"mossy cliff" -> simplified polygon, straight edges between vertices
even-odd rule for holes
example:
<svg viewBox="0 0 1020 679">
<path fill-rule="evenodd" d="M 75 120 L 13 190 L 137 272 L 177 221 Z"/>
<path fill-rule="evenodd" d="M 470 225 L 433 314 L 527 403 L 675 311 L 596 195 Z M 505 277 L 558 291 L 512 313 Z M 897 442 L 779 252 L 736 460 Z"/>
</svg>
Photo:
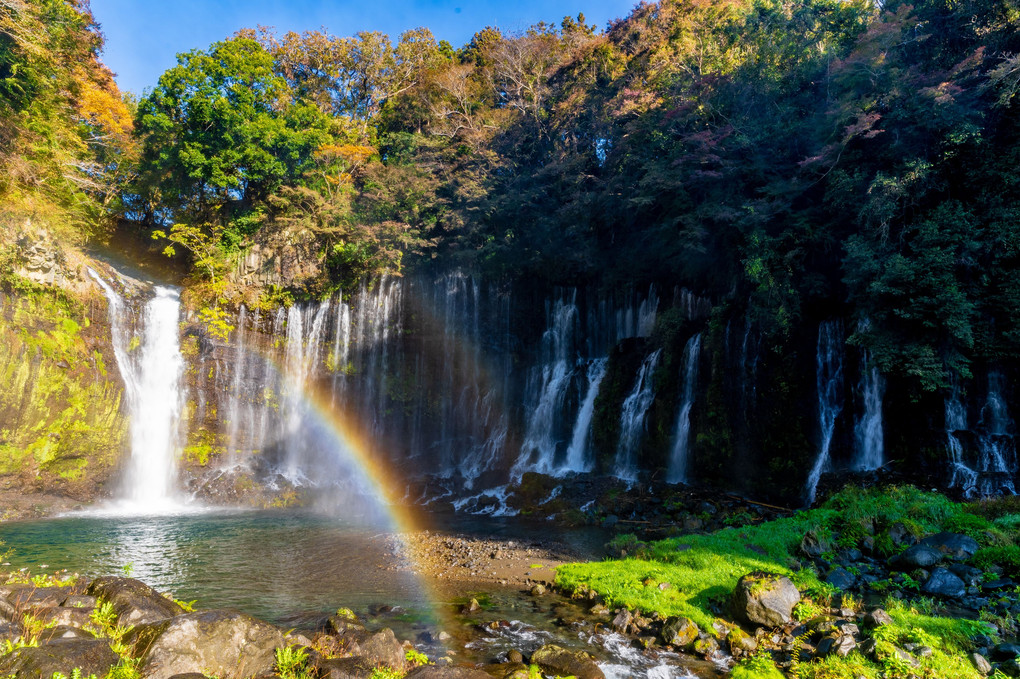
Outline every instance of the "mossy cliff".
<svg viewBox="0 0 1020 679">
<path fill-rule="evenodd" d="M 78 499 L 92 499 L 106 484 L 124 449 L 128 423 L 121 409 L 122 389 L 109 343 L 109 330 L 103 321 L 106 307 L 100 296 L 75 296 L 60 289 L 37 284 L 13 274 L 7 274 L 0 289 L 0 481 L 5 489 L 20 488 L 63 492 Z"/>
</svg>

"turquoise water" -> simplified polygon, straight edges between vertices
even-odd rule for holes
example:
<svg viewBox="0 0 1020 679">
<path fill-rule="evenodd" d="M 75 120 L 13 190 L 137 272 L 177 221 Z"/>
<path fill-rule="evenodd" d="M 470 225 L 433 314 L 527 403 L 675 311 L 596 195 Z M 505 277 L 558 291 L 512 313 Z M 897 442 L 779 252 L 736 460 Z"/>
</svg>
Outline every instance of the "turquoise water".
<svg viewBox="0 0 1020 679">
<path fill-rule="evenodd" d="M 415 576 L 403 568 L 388 536 L 364 527 L 347 525 L 329 517 L 303 512 L 262 511 L 142 517 L 112 517 L 80 516 L 0 524 L 0 537 L 13 552 L 7 560 L 16 568 L 29 567 L 33 573 L 60 568 L 90 576 L 122 575 L 128 566 L 132 575 L 182 600 L 196 600 L 201 608 L 232 607 L 279 624 L 294 626 L 311 621 L 342 606 L 362 611 L 375 604 L 398 605 L 424 613 L 429 603 Z"/>
</svg>

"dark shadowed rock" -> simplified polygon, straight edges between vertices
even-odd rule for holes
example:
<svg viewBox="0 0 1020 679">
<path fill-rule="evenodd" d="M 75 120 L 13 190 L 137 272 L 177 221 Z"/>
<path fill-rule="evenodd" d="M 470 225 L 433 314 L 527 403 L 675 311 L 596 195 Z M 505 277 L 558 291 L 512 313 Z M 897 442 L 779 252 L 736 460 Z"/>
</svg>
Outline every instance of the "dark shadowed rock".
<svg viewBox="0 0 1020 679">
<path fill-rule="evenodd" d="M 44 607 L 55 607 L 65 600 L 71 592 L 71 587 L 37 587 L 29 584 L 0 587 L 0 595 L 18 611 L 22 611 Z"/>
<path fill-rule="evenodd" d="M 91 583 L 87 590 L 87 594 L 111 603 L 121 625 L 142 625 L 177 616 L 185 612 L 179 605 L 161 595 L 152 588 L 136 579 L 110 576 L 98 578 Z"/>
<path fill-rule="evenodd" d="M 174 675 L 169 679 L 208 679 L 206 675 L 200 673 L 188 672 L 190 673 L 185 673 Z"/>
<path fill-rule="evenodd" d="M 664 644 L 675 646 L 681 648 L 685 648 L 692 644 L 698 637 L 700 631 L 698 627 L 690 618 L 682 617 L 671 618 L 663 625 L 662 636 Z"/>
<path fill-rule="evenodd" d="M 493 679 L 490 675 L 480 670 L 470 668 L 450 667 L 423 666 L 411 670 L 405 677 L 405 679 Z"/>
<path fill-rule="evenodd" d="M 89 623 L 91 614 L 94 609 L 82 608 L 73 608 L 60 606 L 58 607 L 44 607 L 33 610 L 33 615 L 42 622 L 77 627 L 82 627 Z"/>
<path fill-rule="evenodd" d="M 275 650 L 287 644 L 283 632 L 274 626 L 241 613 L 223 610 L 211 610 L 181 615 L 136 627 L 125 640 L 133 646 L 135 657 L 142 657 L 142 674 L 148 679 L 167 679 L 176 674 L 191 672 L 203 672 L 225 679 L 233 679 L 255 675 L 272 669 L 275 662 Z"/>
<path fill-rule="evenodd" d="M 841 657 L 845 657 L 852 651 L 857 648 L 857 644 L 854 638 L 849 635 L 840 635 L 836 637 L 827 637 L 821 640 L 817 647 L 817 655 L 821 656 L 834 655 Z"/>
<path fill-rule="evenodd" d="M 943 568 L 936 568 L 922 586 L 921 591 L 925 593 L 948 598 L 961 598 L 966 595 L 966 587 L 963 581 L 958 577 L 947 569 Z"/>
<path fill-rule="evenodd" d="M 925 538 L 919 543 L 935 549 L 949 559 L 960 561 L 969 559 L 977 552 L 979 545 L 974 539 L 962 534 L 943 532 Z"/>
<path fill-rule="evenodd" d="M 826 576 L 825 581 L 837 589 L 843 591 L 851 589 L 856 582 L 856 577 L 848 571 L 840 566 L 831 570 Z"/>
<path fill-rule="evenodd" d="M 735 611 L 739 619 L 754 625 L 777 627 L 789 622 L 792 618 L 793 607 L 800 601 L 800 593 L 788 577 L 765 573 L 753 573 L 742 577 L 735 588 L 733 601 Z"/>
<path fill-rule="evenodd" d="M 319 679 L 369 679 L 375 671 L 376 666 L 365 658 L 357 657 L 333 659 L 321 660 L 316 663 Z"/>
<path fill-rule="evenodd" d="M 897 546 L 909 546 L 917 543 L 919 539 L 901 522 L 896 522 L 888 529 L 888 535 L 892 543 Z"/>
<path fill-rule="evenodd" d="M 60 673 L 70 678 L 74 669 L 80 669 L 82 676 L 104 676 L 120 661 L 119 657 L 110 649 L 108 641 L 95 639 L 79 639 L 49 644 L 44 646 L 17 649 L 12 653 L 0 659 L 0 674 L 11 674 L 21 679 L 50 679 L 54 673 Z"/>
<path fill-rule="evenodd" d="M 556 645 L 550 644 L 541 647 L 532 654 L 531 663 L 537 665 L 544 671 L 560 676 L 573 676 L 579 679 L 605 679 L 605 675 L 598 666 L 593 656 L 585 651 L 566 649 Z"/>
<path fill-rule="evenodd" d="M 930 568 L 941 562 L 943 558 L 943 554 L 936 549 L 928 545 L 921 544 L 917 544 L 910 547 L 902 553 L 889 559 L 889 566 L 894 569 L 904 571 L 911 571 L 920 568 L 925 569 Z"/>
</svg>

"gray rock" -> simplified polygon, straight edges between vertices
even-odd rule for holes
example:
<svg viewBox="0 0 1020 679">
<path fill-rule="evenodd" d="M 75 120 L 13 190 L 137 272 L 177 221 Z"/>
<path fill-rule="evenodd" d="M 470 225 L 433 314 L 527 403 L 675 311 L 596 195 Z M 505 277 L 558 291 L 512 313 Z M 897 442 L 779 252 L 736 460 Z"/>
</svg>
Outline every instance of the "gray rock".
<svg viewBox="0 0 1020 679">
<path fill-rule="evenodd" d="M 412 670 L 405 675 L 405 679 L 493 679 L 490 675 L 483 671 L 471 668 L 455 667 L 438 667 L 429 665 L 416 668 Z"/>
<path fill-rule="evenodd" d="M 377 632 L 359 639 L 356 645 L 350 649 L 353 655 L 362 657 L 377 665 L 383 665 L 399 671 L 404 670 L 406 665 L 405 652 L 402 645 L 396 638 L 392 630 L 387 627 Z"/>
<path fill-rule="evenodd" d="M 889 564 L 890 568 L 902 571 L 911 571 L 920 568 L 924 569 L 933 567 L 942 561 L 943 557 L 943 553 L 928 545 L 918 544 L 910 547 L 902 553 L 890 559 Z"/>
<path fill-rule="evenodd" d="M 70 678 L 74 669 L 80 669 L 82 676 L 105 676 L 121 659 L 111 650 L 107 640 L 89 639 L 80 639 L 59 642 L 37 647 L 29 647 L 17 649 L 0 660 L 0 674 L 11 674 L 21 679 L 50 679 L 54 673 L 60 673 Z"/>
<path fill-rule="evenodd" d="M 359 657 L 349 657 L 347 658 L 340 658 L 321 660 L 316 663 L 317 675 L 320 679 L 369 679 L 375 671 L 375 665 L 365 658 Z"/>
<path fill-rule="evenodd" d="M 92 639 L 96 636 L 88 631 L 76 627 L 65 625 L 59 625 L 42 630 L 37 637 L 39 644 L 45 644 L 49 643 L 80 639 Z"/>
<path fill-rule="evenodd" d="M 976 670 L 985 676 L 992 673 L 992 666 L 984 656 L 979 653 L 971 653 L 969 657 Z"/>
<path fill-rule="evenodd" d="M 59 606 L 57 607 L 46 607 L 38 608 L 33 611 L 33 615 L 39 620 L 45 623 L 53 623 L 57 625 L 63 625 L 77 627 L 82 627 L 90 622 L 90 615 L 94 609 L 82 608 L 71 608 Z"/>
<path fill-rule="evenodd" d="M 30 584 L 23 585 L 13 585 L 0 588 L 0 595 L 19 612 L 42 607 L 55 607 L 65 600 L 71 591 L 71 587 L 36 587 Z"/>
<path fill-rule="evenodd" d="M 92 609 L 98 605 L 98 601 L 95 597 L 86 595 L 72 595 L 65 598 L 60 605 L 66 607 Z"/>
<path fill-rule="evenodd" d="M 840 657 L 845 657 L 857 647 L 857 643 L 851 635 L 840 635 L 837 637 L 826 637 L 818 644 L 817 651 L 818 656 L 836 655 Z"/>
<path fill-rule="evenodd" d="M 966 593 L 966 587 L 962 580 L 947 569 L 943 568 L 936 568 L 922 586 L 921 591 L 927 594 L 949 598 L 962 598 Z"/>
<path fill-rule="evenodd" d="M 239 679 L 271 670 L 274 666 L 276 649 L 287 645 L 282 630 L 267 623 L 234 611 L 211 610 L 182 615 L 138 626 L 127 636 L 126 641 L 133 646 L 135 655 L 142 658 L 142 674 L 148 679 L 167 679 L 176 674 L 188 672 L 200 672 L 215 675 L 223 679 Z"/>
<path fill-rule="evenodd" d="M 866 614 L 864 619 L 865 623 L 872 627 L 877 627 L 884 624 L 892 624 L 892 617 L 882 608 L 876 608 Z"/>
<path fill-rule="evenodd" d="M 556 645 L 549 644 L 541 647 L 532 654 L 531 663 L 538 665 L 544 671 L 561 676 L 573 676 L 579 679 L 605 679 L 605 676 L 592 655 L 584 651 L 566 649 Z"/>
<path fill-rule="evenodd" d="M 943 532 L 922 539 L 920 544 L 934 548 L 947 558 L 958 561 L 963 561 L 973 557 L 979 548 L 978 543 L 971 537 L 961 534 Z"/>
<path fill-rule="evenodd" d="M 686 617 L 670 618 L 663 626 L 662 635 L 664 644 L 675 646 L 681 648 L 685 648 L 692 644 L 697 638 L 700 631 L 698 627 L 693 621 Z"/>
<path fill-rule="evenodd" d="M 833 586 L 837 589 L 843 591 L 851 589 L 856 584 L 856 577 L 844 568 L 838 567 L 829 571 L 825 578 L 826 582 Z"/>
<path fill-rule="evenodd" d="M 626 609 L 621 609 L 614 618 L 612 622 L 613 629 L 625 635 L 633 626 L 633 615 Z"/>
<path fill-rule="evenodd" d="M 769 627 L 777 627 L 791 621 L 793 608 L 800 600 L 800 595 L 795 585 L 785 576 L 763 573 L 753 573 L 742 577 L 735 590 L 733 601 L 738 618 L 751 624 Z"/>
<path fill-rule="evenodd" d="M 1009 643 L 999 643 L 993 650 L 993 658 L 997 660 L 1008 660 L 1020 657 L 1020 645 Z"/>
<path fill-rule="evenodd" d="M 112 577 L 102 577 L 92 581 L 87 590 L 87 594 L 111 603 L 121 625 L 140 625 L 157 622 L 184 613 L 183 609 L 177 604 L 163 596 L 141 581 L 132 578 Z"/>
</svg>

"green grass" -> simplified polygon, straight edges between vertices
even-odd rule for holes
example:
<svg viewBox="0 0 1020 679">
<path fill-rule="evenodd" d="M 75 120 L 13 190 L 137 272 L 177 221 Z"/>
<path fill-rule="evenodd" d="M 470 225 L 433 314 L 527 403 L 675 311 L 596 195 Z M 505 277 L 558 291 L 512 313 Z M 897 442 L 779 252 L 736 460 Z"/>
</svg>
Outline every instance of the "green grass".
<svg viewBox="0 0 1020 679">
<path fill-rule="evenodd" d="M 738 578 L 758 570 L 789 576 L 803 593 L 822 603 L 833 593 L 811 569 L 799 569 L 798 549 L 804 534 L 811 530 L 831 544 L 853 545 L 846 536 L 851 535 L 855 541 L 866 534 L 888 539 L 887 530 L 897 522 L 922 535 L 952 528 L 972 535 L 984 546 L 975 561 L 1004 563 L 1010 571 L 1015 560 L 1020 565 L 1020 549 L 1014 544 L 1019 524 L 1011 519 L 994 524 L 967 505 L 955 503 L 941 495 L 909 487 L 866 490 L 850 487 L 837 494 L 819 508 L 757 525 L 724 529 L 713 534 L 677 537 L 643 545 L 638 558 L 563 565 L 557 569 L 556 584 L 569 592 L 595 591 L 610 607 L 621 606 L 669 616 L 683 615 L 692 619 L 704 630 L 712 631 L 713 609 L 726 611 Z M 894 604 L 889 610 L 894 622 L 883 632 L 892 644 L 912 641 L 931 646 L 934 654 L 913 671 L 920 677 L 979 678 L 966 656 L 973 634 L 988 631 L 982 622 L 933 616 L 905 605 Z M 897 658 L 886 657 L 877 662 L 852 654 L 847 658 L 833 658 L 796 665 L 794 675 L 811 679 L 851 679 L 855 677 L 903 676 Z M 753 658 L 738 665 L 732 675 L 737 679 L 773 679 L 781 675 L 768 658 Z M 631 536 L 622 536 L 617 543 L 638 542 Z M 670 582 L 672 587 L 661 591 L 655 583 Z"/>
</svg>

